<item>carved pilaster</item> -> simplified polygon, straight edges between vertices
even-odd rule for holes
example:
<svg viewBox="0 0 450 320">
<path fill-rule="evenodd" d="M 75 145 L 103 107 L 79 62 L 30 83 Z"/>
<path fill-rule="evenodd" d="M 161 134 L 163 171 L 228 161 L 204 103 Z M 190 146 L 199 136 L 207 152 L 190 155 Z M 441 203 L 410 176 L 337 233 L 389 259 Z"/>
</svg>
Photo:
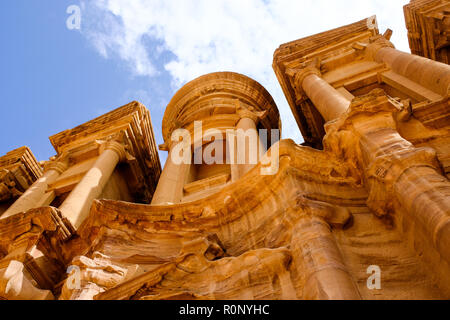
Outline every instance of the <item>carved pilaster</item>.
<svg viewBox="0 0 450 320">
<path fill-rule="evenodd" d="M 328 135 L 325 139 L 329 149 L 333 136 L 341 136 L 340 144 L 342 153 L 355 155 L 359 158 L 355 161 L 364 169 L 366 180 L 366 186 L 369 192 L 368 205 L 378 216 L 387 216 L 397 214 L 397 204 L 412 217 L 410 223 L 417 223 L 426 235 L 427 240 L 439 253 L 443 259 L 450 262 L 450 218 L 448 214 L 450 210 L 450 182 L 443 176 L 434 150 L 429 148 L 415 148 L 411 143 L 400 136 L 396 129 L 395 115 L 400 111 L 381 89 L 375 89 L 370 94 L 355 99 L 348 112 L 334 123 L 327 126 Z M 351 131 L 352 135 L 344 134 Z"/>
<path fill-rule="evenodd" d="M 291 242 L 291 246 L 294 258 L 294 265 L 298 268 L 300 276 L 300 282 L 303 286 L 301 297 L 307 300 L 321 300 L 326 299 L 335 300 L 352 299 L 350 300 L 361 299 L 361 296 L 356 285 L 353 281 L 350 273 L 345 265 L 344 261 L 331 231 L 330 225 L 321 217 L 314 215 L 307 215 L 303 214 L 293 229 L 293 236 Z"/>
</svg>

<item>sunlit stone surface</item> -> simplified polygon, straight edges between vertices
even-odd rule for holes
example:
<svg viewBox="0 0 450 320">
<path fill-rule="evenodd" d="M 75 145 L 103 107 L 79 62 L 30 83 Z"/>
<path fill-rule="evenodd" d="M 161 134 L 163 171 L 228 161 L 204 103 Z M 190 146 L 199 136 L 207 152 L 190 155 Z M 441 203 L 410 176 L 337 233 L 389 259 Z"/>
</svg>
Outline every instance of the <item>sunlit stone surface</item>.
<svg viewBox="0 0 450 320">
<path fill-rule="evenodd" d="M 64 131 L 50 138 L 57 155 L 45 163 L 37 163 L 28 149 L 10 153 L 0 160 L 0 297 L 6 299 L 431 299 L 450 299 L 450 110 L 449 105 L 450 67 L 446 64 L 398 51 L 389 40 L 391 31 L 380 34 L 372 18 L 282 45 L 274 53 L 273 68 L 305 140 L 301 146 L 289 139 L 278 141 L 274 130 L 281 130 L 279 112 L 270 94 L 257 82 L 243 75 L 231 72 L 217 72 L 194 79 L 179 90 L 166 108 L 162 126 L 164 144 L 159 147 L 170 155 L 161 171 L 149 110 L 135 101 L 73 129 Z M 234 155 L 229 150 L 239 145 L 238 138 L 226 133 L 241 129 L 257 138 L 245 145 Z M 209 152 L 219 161 L 209 164 L 202 155 Z M 214 130 L 214 140 L 201 136 L 206 130 Z M 261 129 L 267 130 L 269 151 L 264 148 L 265 138 Z M 176 132 L 184 132 L 183 140 L 173 139 Z M 234 161 L 243 153 L 245 163 Z M 255 161 L 250 161 L 252 152 L 256 152 Z"/>
</svg>

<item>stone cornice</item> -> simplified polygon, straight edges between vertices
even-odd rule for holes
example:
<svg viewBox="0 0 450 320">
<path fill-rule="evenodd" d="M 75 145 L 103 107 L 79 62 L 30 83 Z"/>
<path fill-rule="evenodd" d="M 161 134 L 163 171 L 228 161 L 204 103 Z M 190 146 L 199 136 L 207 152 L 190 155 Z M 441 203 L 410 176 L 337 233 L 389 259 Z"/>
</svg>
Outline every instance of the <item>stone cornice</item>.
<svg viewBox="0 0 450 320">
<path fill-rule="evenodd" d="M 57 239 L 61 241 L 67 241 L 71 236 L 75 234 L 75 231 L 68 220 L 62 216 L 60 212 L 56 208 L 50 207 L 40 207 L 42 208 L 31 209 L 24 213 L 19 213 L 3 219 L 0 219 L 0 233 L 2 236 L 3 245 L 7 245 L 12 241 L 16 239 L 21 235 L 25 235 L 34 228 L 38 227 L 40 232 L 48 231 L 49 232 L 56 232 Z"/>
<path fill-rule="evenodd" d="M 404 11 L 406 26 L 408 30 L 408 39 L 412 53 L 421 56 L 444 63 L 449 63 L 449 52 L 448 27 L 445 23 L 449 16 L 450 4 L 447 0 L 415 0 L 404 6 Z"/>
<path fill-rule="evenodd" d="M 30 149 L 25 146 L 9 152 L 0 158 L 0 202 L 16 198 L 28 189 L 36 180 L 42 176 L 43 170 L 41 166 L 37 161 Z"/>
<path fill-rule="evenodd" d="M 122 144 L 126 151 L 114 144 L 110 146 L 120 157 L 121 162 L 127 160 L 128 165 L 132 167 L 133 174 L 129 184 L 132 194 L 140 201 L 147 202 L 151 199 L 161 172 L 161 167 L 149 110 L 139 102 L 134 101 L 72 129 L 66 130 L 49 138 L 58 154 L 59 159 L 63 154 L 68 157 L 71 165 L 84 160 L 98 156 L 104 146 L 105 141 L 116 140 Z"/>
</svg>

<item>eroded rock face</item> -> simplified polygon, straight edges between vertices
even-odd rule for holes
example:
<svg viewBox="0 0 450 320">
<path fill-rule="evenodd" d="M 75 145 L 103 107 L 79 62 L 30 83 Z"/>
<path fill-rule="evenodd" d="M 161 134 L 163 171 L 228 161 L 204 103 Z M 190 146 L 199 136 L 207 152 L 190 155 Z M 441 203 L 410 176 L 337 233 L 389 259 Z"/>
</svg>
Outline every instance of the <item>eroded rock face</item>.
<svg viewBox="0 0 450 320">
<path fill-rule="evenodd" d="M 428 224 L 411 224 L 421 218 L 418 204 L 408 209 L 403 203 L 404 188 L 397 186 L 403 180 L 391 178 L 383 183 L 373 166 L 379 159 L 365 156 L 367 136 L 373 137 L 370 123 L 387 125 L 390 129 L 374 130 L 379 135 L 367 146 L 377 148 L 377 141 L 384 150 L 382 159 L 389 159 L 390 143 L 397 165 L 389 165 L 384 177 L 389 177 L 399 171 L 398 166 L 409 166 L 413 161 L 402 162 L 402 154 L 418 157 L 418 164 L 429 161 L 426 167 L 433 167 L 437 159 L 425 149 L 416 149 L 394 131 L 398 110 L 381 90 L 354 101 L 347 113 L 328 127 L 323 151 L 297 145 L 289 140 L 279 141 L 279 170 L 273 175 L 261 175 L 261 164 L 257 165 L 242 178 L 208 197 L 175 205 L 146 205 L 110 200 L 95 200 L 88 217 L 76 232 L 57 209 L 39 209 L 0 221 L 3 228 L 2 263 L 10 261 L 2 270 L 2 296 L 11 299 L 152 299 L 432 299 L 448 297 L 448 266 L 445 242 L 448 235 L 440 230 L 446 223 Z M 382 274 L 382 285 L 380 290 L 369 290 L 367 268 L 373 264 L 380 267 Z M 56 278 L 49 284 L 34 281 L 36 272 L 27 272 L 31 267 L 43 274 L 63 276 L 68 266 L 71 272 L 62 282 Z M 441 205 L 433 211 L 437 218 L 445 208 L 446 198 L 431 197 Z M 430 181 L 446 186 L 445 177 Z M 362 106 L 369 119 L 358 118 Z M 422 188 L 429 188 L 429 195 L 434 188 L 423 182 Z M 406 201 L 429 201 L 420 197 Z M 429 241 L 430 234 L 435 235 L 437 242 Z M 348 134 L 352 130 L 364 130 L 357 134 Z M 379 208 L 389 202 L 389 210 Z M 373 194 L 381 193 L 384 197 L 374 198 Z M 417 152 L 426 152 L 425 156 L 416 156 Z M 430 208 L 426 216 L 433 217 Z M 392 138 L 386 139 L 383 132 Z"/>
<path fill-rule="evenodd" d="M 81 231 L 82 237 L 93 244 L 91 249 L 108 255 L 111 265 L 124 264 L 128 267 L 138 266 L 142 273 L 122 282 L 115 287 L 103 286 L 94 299 L 369 299 L 389 299 L 444 298 L 446 294 L 445 261 L 440 266 L 442 281 L 439 287 L 434 274 L 426 272 L 427 262 L 416 254 L 402 234 L 402 230 L 390 219 L 379 219 L 366 205 L 368 194 L 359 181 L 350 175 L 350 168 L 338 167 L 347 177 L 326 174 L 333 163 L 331 154 L 297 146 L 292 141 L 280 141 L 280 170 L 276 176 L 260 176 L 256 167 L 242 180 L 205 199 L 176 206 L 150 206 L 108 201 L 95 201 L 91 215 Z M 383 273 L 383 284 L 381 290 L 373 291 L 367 288 L 367 268 L 372 264 L 379 265 Z M 302 164 L 309 161 L 310 156 L 316 159 L 315 173 Z M 90 286 L 102 282 L 91 279 Z"/>
</svg>

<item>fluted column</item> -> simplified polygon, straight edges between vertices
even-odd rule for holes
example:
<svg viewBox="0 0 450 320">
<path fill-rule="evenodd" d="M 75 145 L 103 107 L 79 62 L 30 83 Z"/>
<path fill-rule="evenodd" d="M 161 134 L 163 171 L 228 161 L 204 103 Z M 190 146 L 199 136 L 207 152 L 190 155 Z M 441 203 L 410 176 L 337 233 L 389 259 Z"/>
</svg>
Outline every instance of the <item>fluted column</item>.
<svg viewBox="0 0 450 320">
<path fill-rule="evenodd" d="M 55 182 L 60 175 L 68 168 L 66 161 L 54 161 L 56 162 L 51 162 L 46 166 L 44 175 L 32 184 L 30 188 L 12 204 L 10 208 L 2 215 L 2 219 L 9 217 L 18 213 L 25 212 L 31 209 L 44 205 L 48 205 L 50 203 L 43 203 L 42 201 L 47 191 L 49 184 Z"/>
<path fill-rule="evenodd" d="M 72 191 L 60 207 L 62 213 L 72 224 L 77 229 L 88 215 L 93 200 L 99 197 L 118 163 L 125 158 L 125 151 L 124 147 L 121 143 L 114 141 L 107 142 L 103 151 L 92 167 Z"/>
<path fill-rule="evenodd" d="M 183 196 L 183 190 L 185 183 L 187 173 L 190 167 L 190 164 L 181 163 L 177 165 L 173 160 L 175 146 L 183 141 L 178 142 L 173 142 L 170 148 L 169 153 L 158 183 L 157 187 L 153 196 L 151 204 L 154 205 L 173 204 L 180 203 Z"/>
<path fill-rule="evenodd" d="M 326 122 L 336 119 L 347 110 L 351 102 L 348 100 L 327 82 L 321 78 L 319 69 L 308 67 L 299 71 L 295 75 L 295 82 L 298 90 L 303 90 L 304 92 L 312 102 L 316 108 L 320 113 Z"/>
<path fill-rule="evenodd" d="M 403 76 L 408 79 L 413 81 L 430 90 L 444 97 L 448 95 L 450 87 L 450 66 L 446 64 L 415 55 L 403 52 L 395 49 L 391 42 L 384 38 L 381 37 L 367 47 L 369 53 L 376 62 L 384 63 L 396 73 Z"/>
</svg>

